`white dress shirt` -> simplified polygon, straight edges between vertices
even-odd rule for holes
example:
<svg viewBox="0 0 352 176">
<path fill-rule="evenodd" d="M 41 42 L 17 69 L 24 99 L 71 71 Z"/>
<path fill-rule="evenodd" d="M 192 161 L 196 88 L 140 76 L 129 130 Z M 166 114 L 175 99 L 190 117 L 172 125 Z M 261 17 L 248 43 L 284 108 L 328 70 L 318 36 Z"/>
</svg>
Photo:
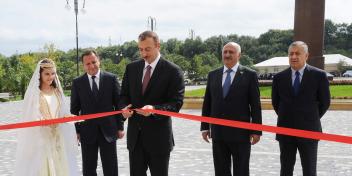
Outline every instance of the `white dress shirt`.
<svg viewBox="0 0 352 176">
<path fill-rule="evenodd" d="M 150 65 L 151 67 L 151 73 L 150 77 L 152 77 L 152 75 L 158 62 L 159 61 L 161 56 L 160 53 L 159 53 L 156 59 L 150 64 L 149 63 L 145 61 L 145 63 L 143 73 L 142 79 L 141 81 L 143 82 L 144 77 L 147 70 L 147 66 Z"/>
<path fill-rule="evenodd" d="M 91 90 L 92 90 L 93 87 L 92 76 L 96 76 L 95 79 L 95 81 L 97 85 L 98 90 L 99 90 L 99 86 L 100 76 L 100 69 L 99 69 L 96 75 L 90 75 L 87 73 L 90 86 Z"/>
</svg>

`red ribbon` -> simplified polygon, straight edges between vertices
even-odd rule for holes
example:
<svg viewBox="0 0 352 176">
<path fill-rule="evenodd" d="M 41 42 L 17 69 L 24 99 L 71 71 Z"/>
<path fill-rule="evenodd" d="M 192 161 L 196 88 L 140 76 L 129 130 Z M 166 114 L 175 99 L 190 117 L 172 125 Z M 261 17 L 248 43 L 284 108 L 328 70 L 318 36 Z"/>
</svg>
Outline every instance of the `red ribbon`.
<svg viewBox="0 0 352 176">
<path fill-rule="evenodd" d="M 264 131 L 274 133 L 292 136 L 308 138 L 313 139 L 330 141 L 342 143 L 352 144 L 352 137 L 325 133 L 311 131 L 301 130 L 289 128 L 280 127 L 250 123 L 223 119 L 215 118 L 200 116 L 186 114 L 171 112 L 156 110 L 145 110 L 147 111 L 158 114 L 163 115 L 170 116 L 192 120 L 210 123 L 220 125 L 233 127 L 252 130 L 260 131 Z"/>
<path fill-rule="evenodd" d="M 220 125 L 233 127 L 251 130 L 262 131 L 292 136 L 314 139 L 319 140 L 323 140 L 337 142 L 341 143 L 352 144 L 352 137 L 340 135 L 332 134 L 310 131 L 295 129 L 280 127 L 250 123 L 223 119 L 208 117 L 185 114 L 165 111 L 157 110 L 151 110 L 147 109 L 149 110 L 144 110 L 149 112 L 167 116 L 171 116 L 191 120 L 205 122 Z M 68 122 L 98 118 L 122 113 L 124 111 L 111 111 L 113 112 L 108 112 L 93 114 L 77 116 L 67 117 L 47 120 L 43 120 L 17 123 L 4 125 L 0 125 L 0 130 L 5 130 L 23 128 L 49 125 Z"/>
<path fill-rule="evenodd" d="M 31 127 L 40 126 L 50 125 L 54 124 L 70 122 L 97 118 L 118 114 L 124 112 L 122 111 L 111 111 L 113 112 L 108 112 L 93 114 L 84 115 L 78 116 L 74 116 L 59 118 L 46 120 L 42 120 L 26 122 L 15 123 L 13 124 L 0 125 L 0 130 L 5 130 L 14 129 Z"/>
</svg>

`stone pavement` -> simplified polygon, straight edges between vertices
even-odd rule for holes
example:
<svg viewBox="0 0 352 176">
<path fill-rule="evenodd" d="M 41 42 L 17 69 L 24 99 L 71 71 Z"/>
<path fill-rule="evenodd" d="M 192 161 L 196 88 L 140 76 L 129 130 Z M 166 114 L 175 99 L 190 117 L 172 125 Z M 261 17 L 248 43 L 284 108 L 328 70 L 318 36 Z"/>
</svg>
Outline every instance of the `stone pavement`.
<svg viewBox="0 0 352 176">
<path fill-rule="evenodd" d="M 199 122 L 184 120 L 175 118 L 173 121 L 173 127 L 176 146 L 171 154 L 169 176 L 209 176 L 214 175 L 211 149 L 211 145 L 202 141 L 199 129 Z M 352 145 L 321 141 L 319 144 L 318 163 L 318 176 L 348 176 L 352 175 Z M 269 133 L 265 133 L 259 143 L 252 147 L 250 170 L 252 176 L 278 176 L 280 168 L 278 143 L 274 139 L 274 134 Z M 11 176 L 14 166 L 16 143 L 16 130 L 11 130 L 7 131 L 0 131 L 0 176 Z M 352 136 L 352 111 L 330 111 L 322 118 L 323 128 L 324 132 Z M 22 101 L 14 102 L 0 103 L 0 124 L 12 123 L 16 122 L 20 118 Z M 126 147 L 126 138 L 117 142 L 118 151 L 119 175 L 124 176 L 129 175 L 128 153 Z M 263 124 L 276 125 L 276 117 L 274 111 L 266 110 L 263 113 Z M 302 175 L 299 158 L 298 154 L 294 175 Z M 186 113 L 200 115 L 200 110 L 182 110 L 182 113 Z M 99 160 L 98 175 L 103 175 Z M 81 168 L 80 153 L 77 157 L 79 167 Z"/>
</svg>

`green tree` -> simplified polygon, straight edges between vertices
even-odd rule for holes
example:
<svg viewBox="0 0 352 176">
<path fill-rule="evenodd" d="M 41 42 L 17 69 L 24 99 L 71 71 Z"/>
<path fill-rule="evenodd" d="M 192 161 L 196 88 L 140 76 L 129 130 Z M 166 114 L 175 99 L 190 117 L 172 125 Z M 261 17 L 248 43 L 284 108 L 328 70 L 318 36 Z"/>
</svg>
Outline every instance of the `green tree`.
<svg viewBox="0 0 352 176">
<path fill-rule="evenodd" d="M 60 80 L 62 84 L 63 89 L 65 90 L 69 90 L 71 87 L 72 81 L 76 76 L 76 66 L 74 62 L 70 60 L 64 60 L 66 61 L 62 61 L 58 63 L 57 64 L 57 72 Z"/>
<path fill-rule="evenodd" d="M 176 39 L 176 38 L 172 38 L 168 40 L 166 41 L 168 42 L 162 43 L 162 51 L 166 52 L 164 53 L 167 54 L 176 54 L 181 53 L 182 46 L 182 42 Z"/>
<path fill-rule="evenodd" d="M 216 58 L 220 61 L 221 61 L 222 57 L 222 49 L 224 44 L 225 46 L 224 40 L 227 40 L 226 37 L 219 35 L 221 36 L 213 36 L 205 40 L 204 42 L 206 50 L 206 52 L 208 52 L 214 54 Z"/>
<path fill-rule="evenodd" d="M 166 59 L 167 59 L 179 66 L 180 66 L 181 69 L 186 73 L 188 72 L 191 66 L 190 61 L 188 60 L 184 57 L 180 55 L 176 54 L 168 54 L 166 55 Z"/>
<path fill-rule="evenodd" d="M 119 50 L 119 46 L 109 46 L 107 47 L 99 47 L 95 50 L 99 53 L 99 55 L 102 60 L 107 59 L 109 59 L 113 61 L 116 61 L 117 55 L 115 54 L 117 54 Z"/>
<path fill-rule="evenodd" d="M 122 81 L 123 76 L 127 65 L 128 64 L 131 62 L 130 60 L 126 58 L 122 58 L 122 59 L 119 63 L 118 65 L 117 63 L 117 75 L 120 81 Z"/>
<path fill-rule="evenodd" d="M 243 54 L 242 54 L 239 61 L 240 61 L 241 65 L 247 66 L 252 68 L 253 66 L 253 59 L 248 56 L 249 55 Z"/>
<path fill-rule="evenodd" d="M 186 39 L 183 46 L 183 56 L 187 58 L 193 58 L 195 55 L 204 53 L 205 51 L 205 46 L 200 37 L 196 37 L 196 39 Z"/>
<path fill-rule="evenodd" d="M 101 65 L 103 70 L 110 72 L 114 74 L 118 74 L 118 70 L 116 69 L 118 69 L 117 64 L 115 64 L 111 61 L 113 60 L 107 59 L 103 60 L 101 60 Z"/>
<path fill-rule="evenodd" d="M 188 77 L 192 80 L 200 79 L 204 79 L 206 78 L 208 73 L 212 70 L 219 67 L 221 65 L 217 58 L 216 58 L 214 54 L 206 53 L 202 53 L 204 54 L 195 55 L 191 61 L 191 66 L 188 73 Z"/>
<path fill-rule="evenodd" d="M 125 42 L 121 47 L 121 51 L 123 55 L 124 58 L 127 58 L 132 61 L 138 59 L 139 57 L 139 52 L 138 45 L 136 41 L 131 41 L 129 42 Z"/>
</svg>

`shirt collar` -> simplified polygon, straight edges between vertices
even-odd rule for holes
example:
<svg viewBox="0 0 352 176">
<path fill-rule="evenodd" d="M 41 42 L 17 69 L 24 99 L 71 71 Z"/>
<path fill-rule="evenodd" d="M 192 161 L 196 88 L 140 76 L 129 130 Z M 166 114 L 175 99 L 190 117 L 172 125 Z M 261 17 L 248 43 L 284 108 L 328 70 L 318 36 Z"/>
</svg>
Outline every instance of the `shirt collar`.
<svg viewBox="0 0 352 176">
<path fill-rule="evenodd" d="M 301 74 L 299 75 L 303 75 L 304 71 L 305 67 L 306 69 L 307 64 L 305 64 L 302 68 L 298 70 L 296 70 L 292 69 L 292 68 L 291 66 L 292 76 L 293 75 L 294 75 L 296 71 L 297 71 Z"/>
<path fill-rule="evenodd" d="M 152 68 L 153 70 L 155 68 L 157 64 L 160 59 L 161 56 L 159 52 L 155 60 L 150 64 L 149 63 L 145 61 L 145 65 L 144 68 L 145 70 L 147 66 L 150 65 Z"/>
<path fill-rule="evenodd" d="M 100 68 L 95 76 L 97 77 L 94 79 L 99 79 L 100 77 Z M 91 75 L 87 73 L 87 74 L 89 78 L 90 80 L 93 75 Z"/>
<path fill-rule="evenodd" d="M 237 63 L 231 68 L 230 69 L 235 73 L 236 73 L 239 66 L 239 63 Z M 224 64 L 223 73 L 224 73 L 230 68 L 227 68 Z"/>
</svg>

